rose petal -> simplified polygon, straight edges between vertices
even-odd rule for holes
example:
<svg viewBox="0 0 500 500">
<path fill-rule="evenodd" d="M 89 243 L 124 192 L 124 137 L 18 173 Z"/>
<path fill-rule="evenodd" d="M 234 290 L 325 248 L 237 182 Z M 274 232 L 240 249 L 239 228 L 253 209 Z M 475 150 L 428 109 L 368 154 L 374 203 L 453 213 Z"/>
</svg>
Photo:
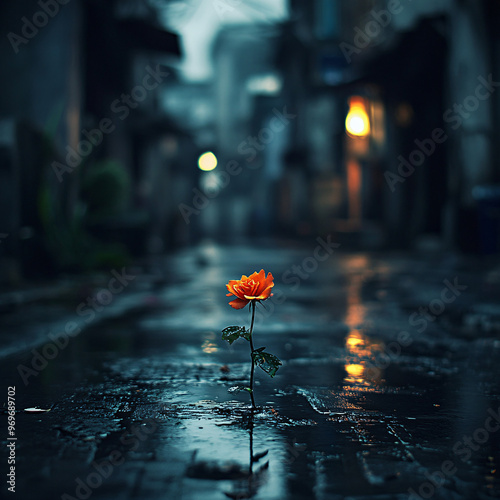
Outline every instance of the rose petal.
<svg viewBox="0 0 500 500">
<path fill-rule="evenodd" d="M 258 299 L 260 300 L 264 300 L 268 298 L 270 296 L 272 287 L 273 285 L 267 288 L 259 295 Z"/>
<path fill-rule="evenodd" d="M 241 299 L 242 298 L 238 298 L 228 303 L 230 306 L 236 309 L 241 309 L 245 307 L 249 302 L 249 300 Z"/>
<path fill-rule="evenodd" d="M 252 300 L 265 300 L 271 296 L 271 290 L 274 285 L 274 279 L 272 273 L 268 273 L 267 278 L 264 269 L 262 269 L 258 272 L 253 272 L 250 276 L 242 275 L 241 280 L 230 280 L 226 286 L 228 292 L 225 296 L 236 296 L 237 298 L 229 303 L 234 309 L 240 309 L 244 307 Z"/>
<path fill-rule="evenodd" d="M 274 284 L 272 280 L 267 280 L 266 278 L 261 284 L 258 291 L 258 295 L 261 295 L 265 290 L 274 286 Z"/>
<path fill-rule="evenodd" d="M 274 281 L 273 275 L 269 272 L 267 278 L 265 279 L 266 287 L 271 285 L 274 286 L 273 280 Z"/>
</svg>

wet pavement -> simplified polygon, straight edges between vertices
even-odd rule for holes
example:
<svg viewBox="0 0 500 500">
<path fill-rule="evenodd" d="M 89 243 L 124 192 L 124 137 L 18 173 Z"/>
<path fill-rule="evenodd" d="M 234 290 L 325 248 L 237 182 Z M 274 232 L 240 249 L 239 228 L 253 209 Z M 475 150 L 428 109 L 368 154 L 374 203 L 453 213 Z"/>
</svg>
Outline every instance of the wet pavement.
<svg viewBox="0 0 500 500">
<path fill-rule="evenodd" d="M 165 258 L 152 274 L 139 267 L 113 270 L 87 285 L 49 300 L 1 309 L 0 326 L 4 341 L 0 369 L 3 407 L 1 475 L 9 481 L 8 457 L 15 458 L 15 493 L 9 492 L 7 481 L 1 486 L 2 498 L 73 499 L 210 499 L 237 498 L 276 499 L 483 499 L 500 497 L 500 262 L 447 254 L 348 253 L 326 238 L 300 248 L 284 243 L 271 248 L 221 247 L 208 243 Z M 258 309 L 254 337 L 256 346 L 264 346 L 284 362 L 273 380 L 257 368 L 255 396 L 259 411 L 252 415 L 248 394 L 232 388 L 249 382 L 249 343 L 240 339 L 231 346 L 221 340 L 220 330 L 229 325 L 250 325 L 248 308 L 239 311 L 229 308 L 224 283 L 263 268 L 275 275 L 275 295 Z M 8 438 L 8 405 L 16 404 L 14 440 Z"/>
</svg>

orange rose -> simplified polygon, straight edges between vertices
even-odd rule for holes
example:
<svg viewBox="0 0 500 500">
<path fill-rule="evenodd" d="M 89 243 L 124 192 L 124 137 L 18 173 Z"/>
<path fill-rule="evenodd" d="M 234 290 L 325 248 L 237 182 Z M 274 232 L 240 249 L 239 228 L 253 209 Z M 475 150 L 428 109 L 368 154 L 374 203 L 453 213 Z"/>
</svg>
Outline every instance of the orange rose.
<svg viewBox="0 0 500 500">
<path fill-rule="evenodd" d="M 252 275 L 248 276 L 243 275 L 240 280 L 230 280 L 226 287 L 229 292 L 227 296 L 235 295 L 237 298 L 229 303 L 233 308 L 238 309 L 244 308 L 249 302 L 265 300 L 271 296 L 271 290 L 274 285 L 273 275 L 269 272 L 266 278 L 265 272 L 262 268 L 259 273 L 255 272 Z"/>
</svg>

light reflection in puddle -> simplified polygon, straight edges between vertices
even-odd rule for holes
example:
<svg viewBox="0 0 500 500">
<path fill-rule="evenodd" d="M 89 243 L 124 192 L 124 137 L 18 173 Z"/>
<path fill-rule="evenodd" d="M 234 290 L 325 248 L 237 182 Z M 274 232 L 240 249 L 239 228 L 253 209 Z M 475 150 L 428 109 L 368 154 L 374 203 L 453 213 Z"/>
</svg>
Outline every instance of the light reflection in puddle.
<svg viewBox="0 0 500 500">
<path fill-rule="evenodd" d="M 207 332 L 205 339 L 202 344 L 201 348 L 204 353 L 211 354 L 215 353 L 219 350 L 217 345 L 215 341 L 216 336 L 214 332 Z"/>
<path fill-rule="evenodd" d="M 346 349 L 347 353 L 345 365 L 344 367 L 347 373 L 344 381 L 348 383 L 368 386 L 381 383 L 383 374 L 381 369 L 377 367 L 376 358 L 379 353 L 383 352 L 384 345 L 371 339 L 357 330 L 352 330 L 348 335 L 346 339 Z"/>
<path fill-rule="evenodd" d="M 361 294 L 361 289 L 364 277 L 362 273 L 357 272 L 354 274 L 350 275 L 347 287 L 345 323 L 350 329 L 345 342 L 346 353 L 345 366 L 346 375 L 344 378 L 344 382 L 351 384 L 366 386 L 378 384 L 382 381 L 383 373 L 381 369 L 377 367 L 376 358 L 379 352 L 383 352 L 384 346 L 383 342 L 378 342 L 363 334 L 361 330 L 366 319 L 367 309 L 362 301 Z M 366 267 L 368 264 L 366 258 L 351 262 L 356 272 L 360 266 Z"/>
<path fill-rule="evenodd" d="M 349 376 L 356 379 L 362 377 L 364 370 L 364 366 L 361 364 L 345 364 L 345 369 Z"/>
</svg>

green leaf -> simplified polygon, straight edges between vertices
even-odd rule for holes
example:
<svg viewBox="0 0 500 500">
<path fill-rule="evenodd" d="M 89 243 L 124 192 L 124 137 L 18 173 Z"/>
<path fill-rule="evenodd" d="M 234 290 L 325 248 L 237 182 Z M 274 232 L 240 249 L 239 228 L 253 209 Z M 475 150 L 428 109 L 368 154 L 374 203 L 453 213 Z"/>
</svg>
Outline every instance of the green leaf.
<svg viewBox="0 0 500 500">
<path fill-rule="evenodd" d="M 231 393 L 236 393 L 244 391 L 251 392 L 252 392 L 250 388 L 245 386 L 240 385 L 236 385 L 228 389 L 228 392 Z"/>
<path fill-rule="evenodd" d="M 248 341 L 250 341 L 250 332 L 249 330 L 245 330 L 241 335 L 241 337 Z"/>
<path fill-rule="evenodd" d="M 222 331 L 222 339 L 228 341 L 230 345 L 231 344 L 239 338 L 241 337 L 245 338 L 246 332 L 245 327 L 235 326 L 231 326 L 224 328 Z"/>
<path fill-rule="evenodd" d="M 281 361 L 274 355 L 263 351 L 264 348 L 260 348 L 252 352 L 252 356 L 254 361 L 261 369 L 267 373 L 272 377 L 274 377 L 280 365 L 282 365 Z"/>
</svg>

